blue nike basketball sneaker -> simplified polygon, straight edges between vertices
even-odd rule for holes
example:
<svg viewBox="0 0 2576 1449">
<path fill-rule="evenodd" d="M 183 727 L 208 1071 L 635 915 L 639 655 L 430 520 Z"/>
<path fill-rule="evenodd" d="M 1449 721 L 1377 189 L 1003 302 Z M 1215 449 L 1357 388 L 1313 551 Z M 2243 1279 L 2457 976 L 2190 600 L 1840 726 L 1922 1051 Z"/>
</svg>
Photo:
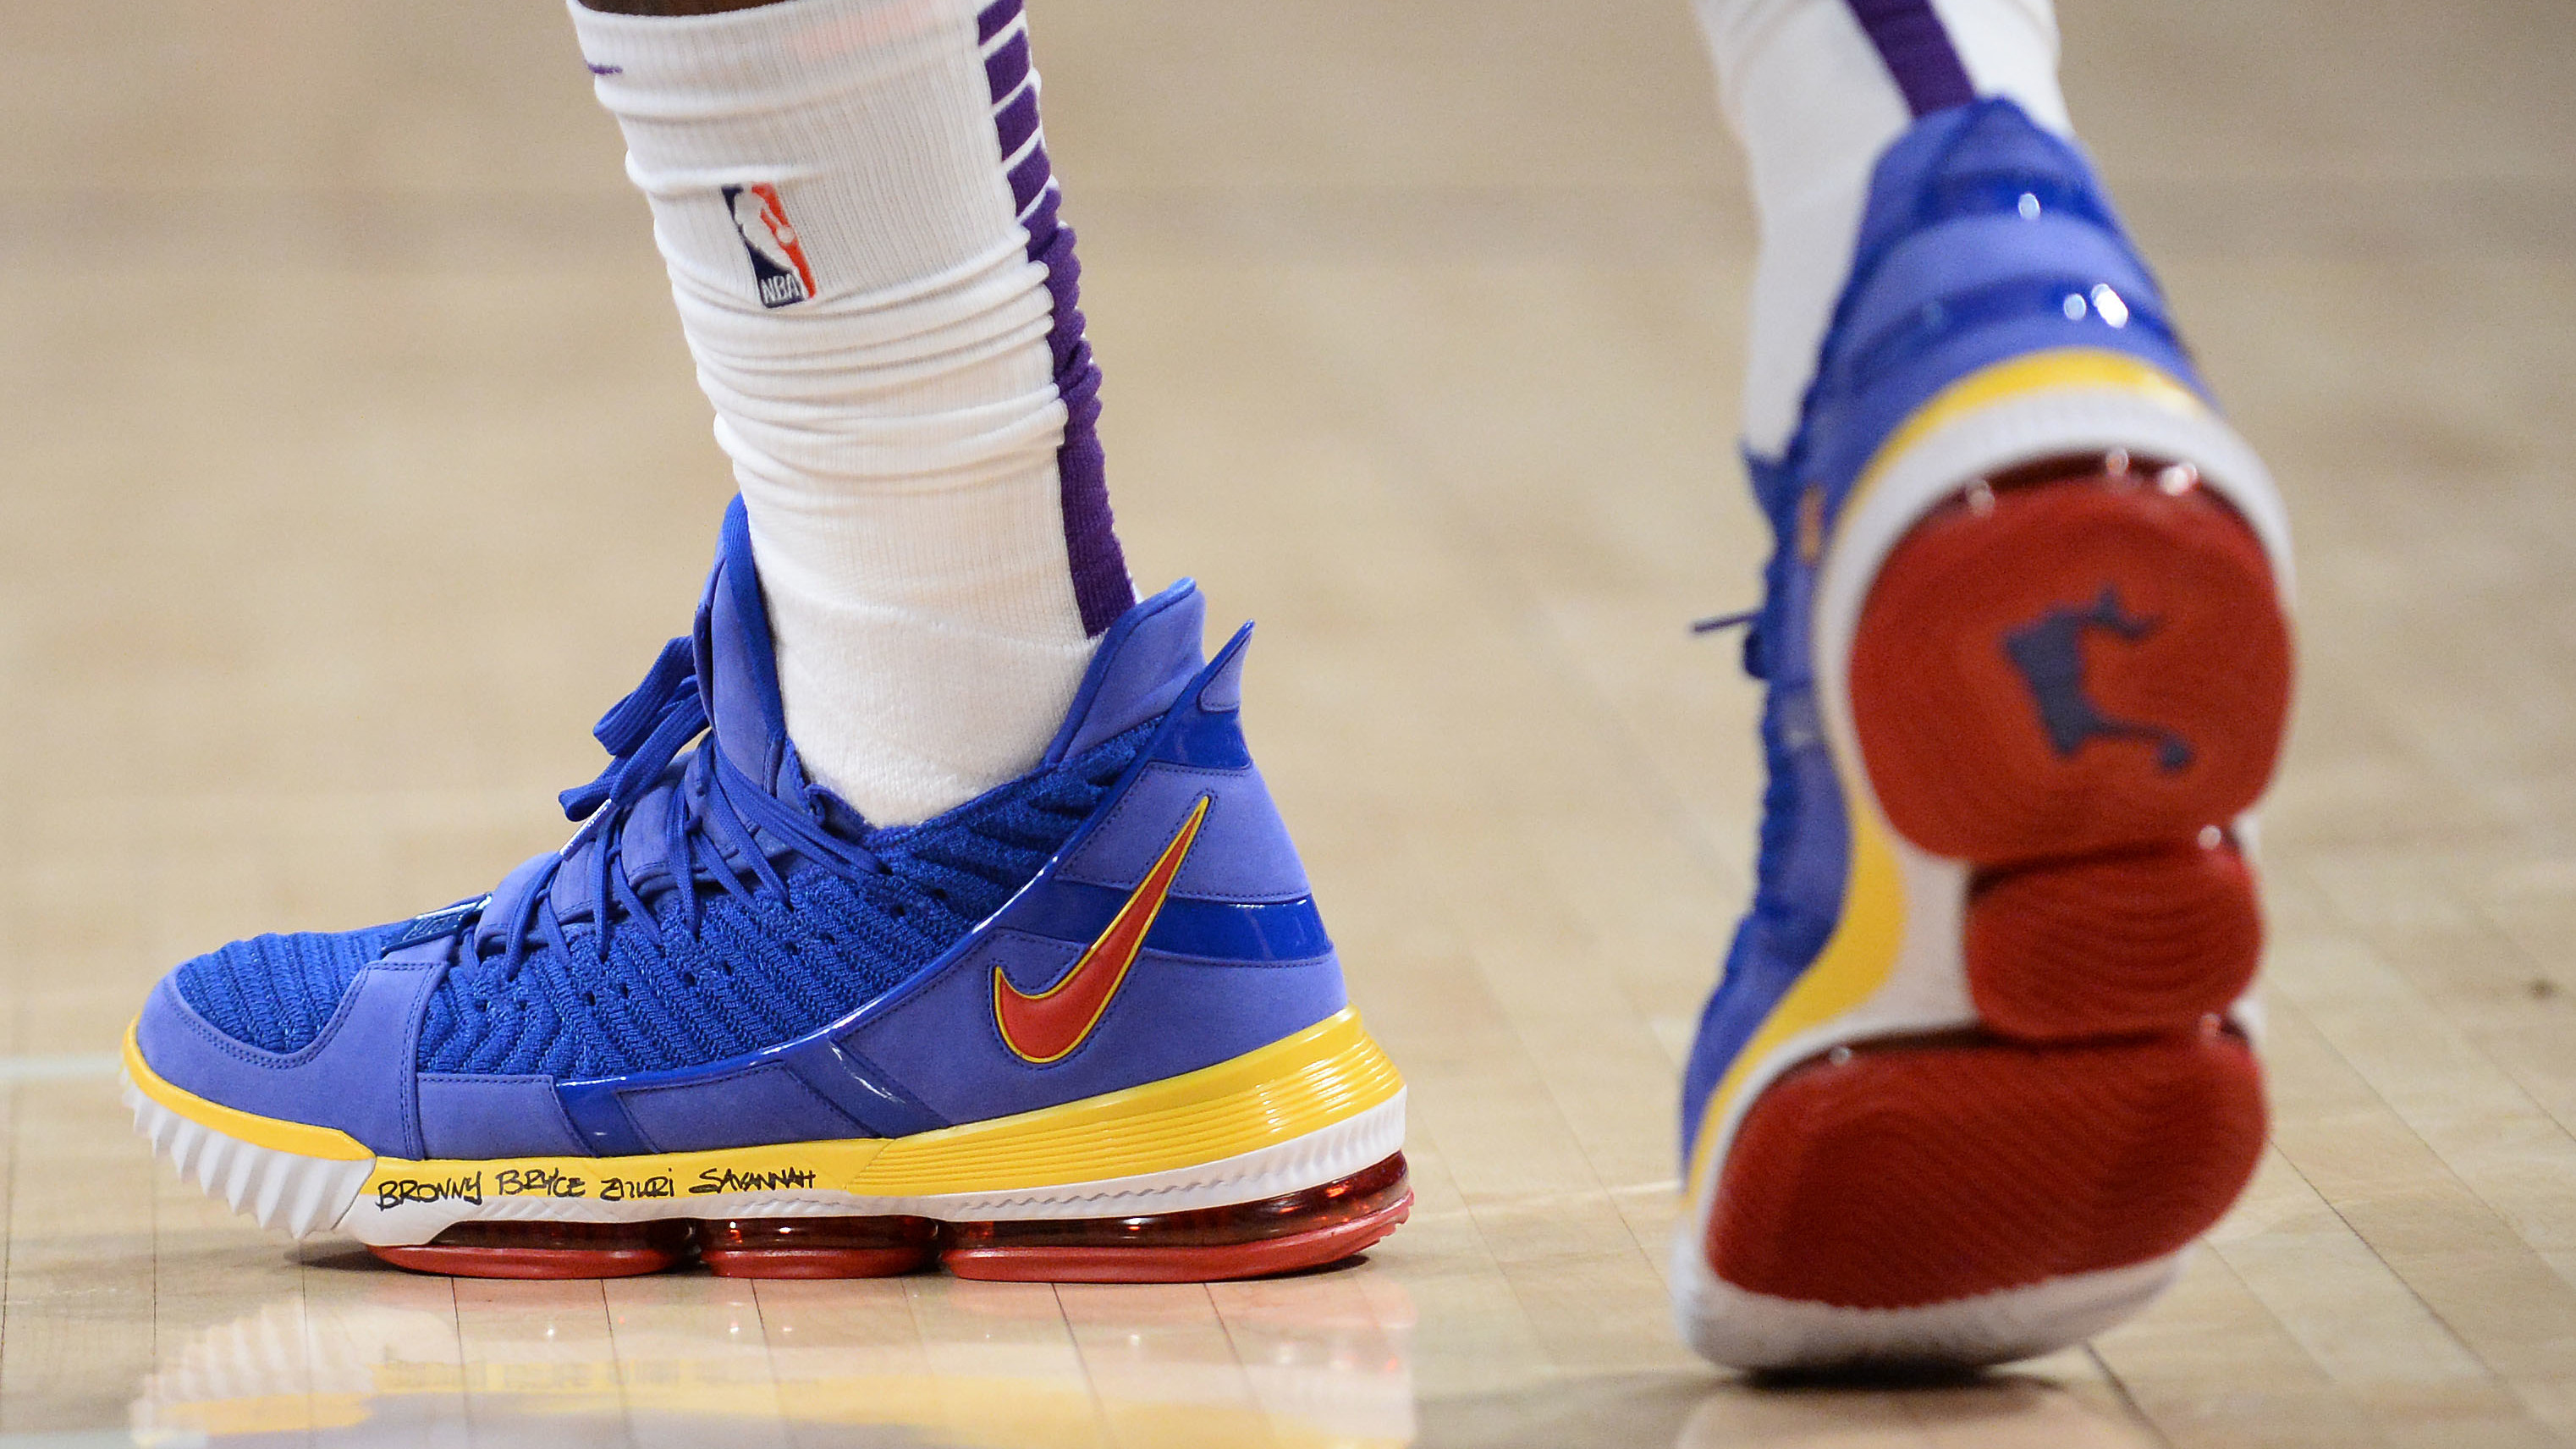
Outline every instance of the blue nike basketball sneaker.
<svg viewBox="0 0 2576 1449">
<path fill-rule="evenodd" d="M 2274 771 L 2290 696 L 2289 555 L 2283 508 L 2260 463 L 2216 411 L 2082 154 L 2001 99 L 1921 118 L 1876 165 L 1855 254 L 1795 436 L 1782 457 L 1750 459 L 1753 486 L 1778 538 L 1744 659 L 1768 687 L 1762 729 L 1769 771 L 1756 892 L 1702 1021 L 1683 1087 L 1686 1213 L 1672 1275 L 1681 1330 L 1709 1358 L 1747 1368 L 2004 1361 L 2074 1343 L 2143 1305 L 2250 1177 L 2266 1130 L 2249 992 L 2261 943 L 2248 814 Z"/>
<path fill-rule="evenodd" d="M 1187 581 L 1135 606 L 1105 634 L 1057 736 L 1034 771 L 922 825 L 875 829 L 805 777 L 786 732 L 765 608 L 738 499 L 694 623 L 596 730 L 614 762 L 563 804 L 581 827 L 563 850 L 525 862 L 488 894 L 378 929 L 240 941 L 180 966 L 155 988 L 125 1043 L 128 1099 L 153 1143 L 234 1207 L 297 1234 L 335 1228 L 405 1268 L 474 1276 L 591 1277 L 650 1272 L 695 1258 L 737 1277 L 870 1277 L 939 1263 L 972 1278 L 1186 1282 L 1274 1273 L 1340 1260 L 1388 1234 L 1408 1213 L 1401 1079 L 1354 1015 L 1300 862 L 1243 739 L 1239 683 L 1250 626 L 1204 660 L 1202 597 Z"/>
</svg>

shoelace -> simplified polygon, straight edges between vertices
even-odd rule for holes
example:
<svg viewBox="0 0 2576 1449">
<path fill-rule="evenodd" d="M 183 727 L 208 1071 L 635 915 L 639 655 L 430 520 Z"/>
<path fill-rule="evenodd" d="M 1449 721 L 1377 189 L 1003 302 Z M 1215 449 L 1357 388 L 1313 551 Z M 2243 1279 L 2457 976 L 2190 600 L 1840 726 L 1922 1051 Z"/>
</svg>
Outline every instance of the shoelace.
<svg viewBox="0 0 2576 1449">
<path fill-rule="evenodd" d="M 1797 782 L 1787 742 L 1780 737 L 1768 706 L 1762 732 L 1766 769 L 1757 857 L 1757 879 L 1752 914 L 1778 921 L 1796 914 L 1795 901 L 1782 894 L 1779 867 L 1791 839 L 1797 813 Z M 1695 620 L 1689 627 L 1695 637 L 1742 627 L 1741 667 L 1747 675 L 1768 685 L 1772 674 L 1764 657 L 1763 627 L 1770 605 Z M 1782 582 L 1776 577 L 1778 561 L 1774 559 L 1767 582 L 1771 598 L 1777 599 Z"/>
<path fill-rule="evenodd" d="M 1742 642 L 1742 668 L 1747 675 L 1759 680 L 1769 677 L 1760 659 L 1761 637 L 1761 618 L 1766 610 L 1762 605 L 1750 609 L 1694 620 L 1689 627 L 1691 635 L 1700 636 L 1740 627 L 1746 631 Z"/>
<path fill-rule="evenodd" d="M 733 764 L 710 735 L 675 775 L 671 768 L 681 749 L 711 729 L 699 688 L 695 640 L 686 635 L 667 642 L 642 682 L 599 720 L 592 733 L 613 758 L 596 780 L 560 795 L 565 814 L 584 826 L 523 891 L 505 929 L 500 971 L 504 981 L 513 978 L 534 941 L 541 939 L 568 959 L 572 948 L 551 900 L 553 880 L 587 845 L 596 960 L 606 963 L 619 914 L 651 931 L 654 914 L 621 859 L 626 832 L 645 802 L 663 795 L 664 855 L 686 930 L 695 935 L 703 912 L 696 880 L 707 878 L 747 905 L 755 893 L 742 877 L 747 868 L 758 884 L 784 898 L 788 884 L 754 833 L 761 830 L 845 880 L 890 870 L 865 848 L 825 832 L 816 820 L 786 805 Z"/>
</svg>

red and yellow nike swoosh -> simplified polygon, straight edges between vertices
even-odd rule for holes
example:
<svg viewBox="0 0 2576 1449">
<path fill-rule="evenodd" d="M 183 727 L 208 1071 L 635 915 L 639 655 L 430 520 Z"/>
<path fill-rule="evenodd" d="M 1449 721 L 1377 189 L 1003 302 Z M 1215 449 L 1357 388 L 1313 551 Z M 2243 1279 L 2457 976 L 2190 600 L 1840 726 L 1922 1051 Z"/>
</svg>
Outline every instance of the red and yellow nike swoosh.
<svg viewBox="0 0 2576 1449">
<path fill-rule="evenodd" d="M 1020 992 L 997 966 L 993 974 L 994 1014 L 1003 1039 L 1013 1054 L 1034 1065 L 1049 1064 L 1069 1054 L 1087 1038 L 1120 988 L 1163 904 L 1210 806 L 1210 798 L 1202 797 L 1149 871 L 1105 929 L 1053 986 L 1034 996 Z"/>
</svg>

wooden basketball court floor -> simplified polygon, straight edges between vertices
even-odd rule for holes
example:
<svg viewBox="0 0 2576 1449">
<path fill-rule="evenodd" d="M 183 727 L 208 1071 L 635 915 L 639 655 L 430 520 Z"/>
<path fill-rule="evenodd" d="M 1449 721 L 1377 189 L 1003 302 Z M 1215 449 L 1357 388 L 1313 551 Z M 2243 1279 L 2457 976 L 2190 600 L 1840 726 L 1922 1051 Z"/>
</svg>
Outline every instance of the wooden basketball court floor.
<svg viewBox="0 0 2576 1449">
<path fill-rule="evenodd" d="M 1680 0 L 1038 0 L 1052 139 L 1085 249 L 1119 519 L 1142 582 L 1195 573 L 1222 619 L 1258 616 L 1250 723 L 1309 860 L 1363 1010 L 1412 1080 L 1415 1221 L 1356 1267 L 1270 1283 L 1138 1289 L 883 1282 L 454 1283 L 380 1269 L 344 1241 L 267 1238 L 174 1181 L 127 1129 L 108 1056 L 149 981 L 180 957 L 259 929 L 358 926 L 458 897 L 562 836 L 551 793 L 596 771 L 587 726 L 685 622 L 728 488 L 615 140 L 548 0 L 0 0 L 0 1213 L 0 1444 L 1235 1445 L 2531 1445 L 2576 1439 L 2576 516 L 2565 431 L 2576 400 L 2576 16 L 2559 0 L 2459 5 L 2063 0 L 2070 96 L 2221 389 L 2283 478 L 2301 540 L 2305 685 L 2290 766 L 2266 820 L 2274 1144 L 2253 1187 L 2160 1307 L 2083 1349 L 1965 1383 L 1768 1388 L 1699 1365 L 1670 1334 L 1662 1284 L 1677 1057 L 1746 884 L 1757 792 L 1753 686 L 1685 621 L 1753 602 L 1763 542 L 1730 456 L 1750 222 Z"/>
</svg>

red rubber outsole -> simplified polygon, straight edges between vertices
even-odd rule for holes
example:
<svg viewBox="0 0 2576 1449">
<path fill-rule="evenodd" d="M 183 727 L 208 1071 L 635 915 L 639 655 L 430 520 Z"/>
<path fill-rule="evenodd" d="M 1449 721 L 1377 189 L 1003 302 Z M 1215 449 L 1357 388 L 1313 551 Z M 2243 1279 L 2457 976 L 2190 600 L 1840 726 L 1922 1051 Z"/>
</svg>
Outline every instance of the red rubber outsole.
<svg viewBox="0 0 2576 1449">
<path fill-rule="evenodd" d="M 2082 855 L 2194 839 L 2205 824 L 2225 824 L 2252 804 L 2270 778 L 2284 733 L 2290 689 L 2290 638 L 2268 562 L 2257 539 L 2234 512 L 2200 486 L 2169 493 L 2132 469 L 1991 487 L 1943 505 L 1916 525 L 1882 565 L 1866 600 L 1850 661 L 1851 710 L 1872 785 L 1891 824 L 1931 854 L 1991 864 Z"/>
<path fill-rule="evenodd" d="M 1972 883 L 1964 937 L 1970 991 L 1982 1019 L 2004 1035 L 2030 1041 L 2068 1041 L 2115 1034 L 2168 1030 L 2229 1006 L 2251 983 L 2261 950 L 2262 928 L 2252 872 L 2223 832 L 2206 847 L 2197 841 L 2143 851 L 2052 862 L 1981 876 Z"/>
<path fill-rule="evenodd" d="M 1767 1089 L 1734 1140 L 1710 1241 L 1712 1263 L 1727 1282 L 1773 1296 L 1859 1308 L 1907 1308 L 2147 1261 L 2178 1250 L 2218 1219 L 2251 1174 L 2262 1144 L 2264 1119 L 2258 1070 L 2242 1039 L 2215 1032 L 2101 1044 L 2039 1047 L 1999 1040 L 1865 1049 L 1797 1067 Z"/>
<path fill-rule="evenodd" d="M 380 1259 L 411 1271 L 448 1276 L 549 1280 L 633 1277 L 663 1271 L 685 1262 L 694 1250 L 690 1225 L 680 1221 L 626 1223 L 510 1222 L 457 1223 L 428 1245 L 369 1248 Z"/>
<path fill-rule="evenodd" d="M 386 1262 L 410 1271 L 443 1276 L 533 1280 L 602 1279 L 643 1276 L 672 1268 L 687 1260 L 686 1252 L 544 1248 L 472 1247 L 436 1244 L 405 1247 L 370 1247 L 370 1252 Z"/>
<path fill-rule="evenodd" d="M 962 1279 L 1119 1283 L 1205 1282 L 1276 1275 L 1330 1265 L 1370 1247 L 1406 1221 L 1412 1200 L 1405 1160 L 1399 1152 L 1360 1172 L 1327 1184 L 1250 1203 L 1175 1213 L 1104 1219 L 1051 1219 L 951 1224 L 912 1217 L 811 1217 L 723 1220 L 670 1219 L 624 1224 L 517 1221 L 460 1223 L 426 1246 L 369 1248 L 382 1260 L 413 1271 L 462 1277 L 576 1279 L 634 1276 L 682 1266 L 694 1256 L 718 1276 L 779 1279 L 869 1278 L 899 1275 L 942 1265 Z"/>
<path fill-rule="evenodd" d="M 928 1267 L 937 1254 L 940 1225 L 926 1218 L 896 1217 L 809 1217 L 751 1220 L 699 1220 L 693 1227 L 698 1256 L 715 1275 L 728 1277 L 818 1279 L 895 1276 Z"/>
<path fill-rule="evenodd" d="M 1922 519 L 1886 558 L 1864 603 L 1849 670 L 1853 722 L 1870 782 L 1891 826 L 1925 851 L 1971 864 L 1962 953 L 1978 1028 L 1949 1036 L 1868 1042 L 1792 1067 L 1756 1097 L 1728 1148 L 1705 1241 L 1711 1267 L 1730 1284 L 1776 1297 L 1856 1308 L 1915 1308 L 2153 1260 L 2182 1248 L 2217 1220 L 2251 1176 L 2266 1133 L 2260 1071 L 2249 1045 L 2220 1021 L 2251 981 L 2262 944 L 2257 891 L 2230 829 L 2270 780 L 2285 729 L 2292 667 L 2289 631 L 2265 553 L 2243 520 L 2181 468 L 2111 456 L 2041 463 L 1966 491 Z"/>
<path fill-rule="evenodd" d="M 1329 1264 L 1362 1250 L 1393 1232 L 1408 1217 L 1413 1195 L 1400 1153 L 1365 1171 L 1319 1187 L 1241 1206 L 1137 1218 L 1072 1221 L 1032 1220 L 957 1225 L 946 1235 L 941 1264 L 957 1276 L 979 1280 L 1150 1283 L 1207 1281 L 1275 1275 Z"/>
</svg>

